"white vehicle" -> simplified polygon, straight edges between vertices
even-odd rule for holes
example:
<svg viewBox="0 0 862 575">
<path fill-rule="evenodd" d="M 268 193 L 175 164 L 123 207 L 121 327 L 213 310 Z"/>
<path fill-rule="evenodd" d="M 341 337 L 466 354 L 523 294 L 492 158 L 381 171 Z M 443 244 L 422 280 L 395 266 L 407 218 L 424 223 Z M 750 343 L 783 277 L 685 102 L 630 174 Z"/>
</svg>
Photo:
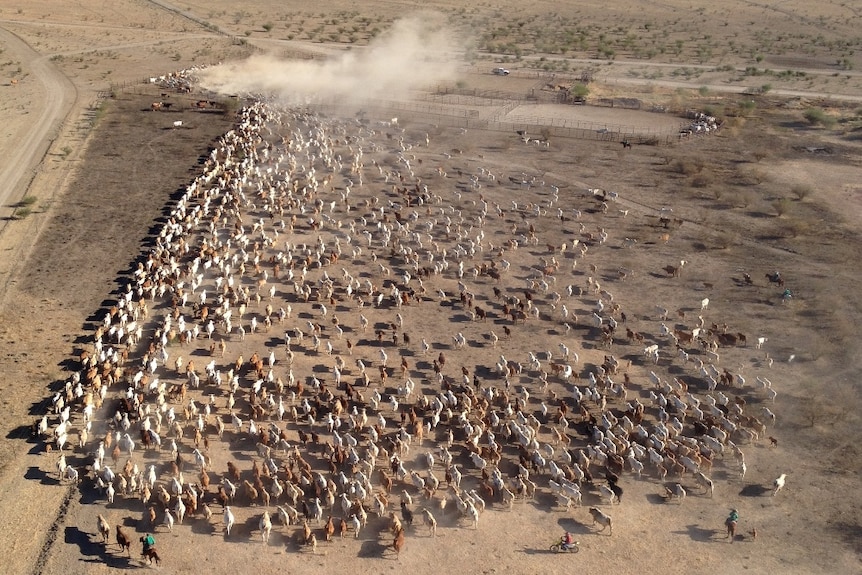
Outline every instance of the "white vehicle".
<svg viewBox="0 0 862 575">
<path fill-rule="evenodd" d="M 493 69 L 492 72 L 494 75 L 498 75 L 503 76 L 509 75 L 510 71 L 509 70 L 504 68 L 499 67 Z"/>
</svg>

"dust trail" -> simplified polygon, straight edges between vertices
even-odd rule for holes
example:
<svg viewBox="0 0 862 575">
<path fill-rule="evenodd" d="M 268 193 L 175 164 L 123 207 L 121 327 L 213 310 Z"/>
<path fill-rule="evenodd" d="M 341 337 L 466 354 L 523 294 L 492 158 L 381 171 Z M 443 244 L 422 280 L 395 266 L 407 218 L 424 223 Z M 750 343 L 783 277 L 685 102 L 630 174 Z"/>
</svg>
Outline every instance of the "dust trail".
<svg viewBox="0 0 862 575">
<path fill-rule="evenodd" d="M 423 14 L 398 21 L 387 31 L 365 48 L 358 48 L 324 60 L 284 60 L 272 55 L 257 55 L 240 62 L 224 64 L 205 69 L 199 75 L 199 82 L 202 88 L 229 94 L 258 94 L 276 98 L 288 105 L 304 104 L 314 102 L 337 102 L 344 105 L 359 104 L 365 101 L 377 99 L 402 99 L 408 96 L 410 91 L 430 87 L 455 78 L 463 45 L 443 24 L 442 16 L 435 14 Z"/>
</svg>

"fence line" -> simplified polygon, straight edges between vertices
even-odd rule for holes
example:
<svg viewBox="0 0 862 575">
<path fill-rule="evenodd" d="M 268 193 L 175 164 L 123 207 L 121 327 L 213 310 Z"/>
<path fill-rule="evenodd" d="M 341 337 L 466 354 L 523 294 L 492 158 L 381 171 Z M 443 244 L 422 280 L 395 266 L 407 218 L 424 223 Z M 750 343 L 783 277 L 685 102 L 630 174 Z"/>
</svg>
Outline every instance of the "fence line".
<svg viewBox="0 0 862 575">
<path fill-rule="evenodd" d="M 457 114 L 439 114 L 433 111 L 433 107 L 407 106 L 398 107 L 399 124 L 412 121 L 456 128 L 481 130 L 513 134 L 520 130 L 538 136 L 552 138 L 564 138 L 599 141 L 618 142 L 625 140 L 631 142 L 658 145 L 673 145 L 681 139 L 678 130 L 670 129 L 652 129 L 636 130 L 629 127 L 606 125 L 585 122 L 566 125 L 556 125 L 547 122 L 545 118 L 527 117 L 513 120 L 494 118 L 481 118 L 477 115 Z M 364 111 L 376 111 L 382 118 L 389 114 L 394 113 L 395 109 L 381 102 L 365 106 Z M 323 108 L 330 109 L 328 104 Z"/>
<path fill-rule="evenodd" d="M 513 123 L 523 123 L 533 125 L 542 125 L 553 127 L 568 128 L 582 130 L 596 130 L 648 134 L 659 134 L 672 133 L 676 134 L 689 123 L 681 120 L 676 127 L 657 128 L 650 126 L 641 126 L 569 119 L 556 117 L 546 118 L 538 116 L 524 115 L 514 115 L 505 119 Z"/>
<path fill-rule="evenodd" d="M 423 94 L 417 95 L 417 98 L 425 101 L 438 102 L 450 105 L 489 107 L 506 105 L 511 102 L 517 102 L 512 98 L 488 98 L 480 96 L 453 94 Z"/>
<path fill-rule="evenodd" d="M 453 108 L 449 106 L 428 104 L 420 102 L 413 102 L 376 100 L 364 102 L 361 106 L 362 110 L 366 111 L 371 109 L 386 113 L 399 113 L 403 112 L 427 115 L 437 117 L 450 117 L 477 118 L 479 114 L 478 110 Z M 310 107 L 319 108 L 325 108 L 331 110 L 345 107 L 335 98 L 331 99 L 319 100 L 310 104 Z"/>
<path fill-rule="evenodd" d="M 546 99 L 550 102 L 559 102 L 559 93 L 539 91 L 542 96 L 532 98 L 516 97 L 513 93 L 491 90 L 460 90 L 449 88 L 438 88 L 434 93 L 421 96 L 421 101 L 400 101 L 380 100 L 365 102 L 362 109 L 376 111 L 383 118 L 390 114 L 396 114 L 405 119 L 450 127 L 512 133 L 519 131 L 550 137 L 600 141 L 625 141 L 658 145 L 673 145 L 682 139 L 680 132 L 689 122 L 681 121 L 679 127 L 662 129 L 558 118 L 527 115 L 508 116 L 511 112 L 524 105 Z M 111 84 L 110 93 L 122 92 L 138 94 L 146 93 L 146 88 L 152 86 L 148 77 L 137 81 L 125 81 Z M 335 99 L 315 103 L 310 107 L 336 110 L 342 107 Z M 472 106 L 484 108 L 499 108 L 489 116 L 482 119 L 479 110 L 452 106 Z"/>
</svg>

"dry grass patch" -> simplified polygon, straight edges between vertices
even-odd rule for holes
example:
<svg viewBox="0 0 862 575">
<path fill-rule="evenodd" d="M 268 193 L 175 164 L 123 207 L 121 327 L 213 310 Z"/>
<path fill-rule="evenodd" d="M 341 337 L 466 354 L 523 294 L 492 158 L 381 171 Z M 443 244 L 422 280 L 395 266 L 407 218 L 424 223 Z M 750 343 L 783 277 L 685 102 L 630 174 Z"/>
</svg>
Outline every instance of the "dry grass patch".
<svg viewBox="0 0 862 575">
<path fill-rule="evenodd" d="M 709 170 L 703 171 L 693 176 L 690 181 L 692 187 L 697 188 L 708 188 L 714 181 L 714 175 Z M 720 197 L 721 192 L 720 188 L 715 190 L 717 197 Z"/>
<path fill-rule="evenodd" d="M 805 184 L 797 184 L 791 187 L 791 191 L 794 196 L 797 200 L 802 201 L 806 200 L 814 191 L 812 186 Z"/>
<path fill-rule="evenodd" d="M 784 238 L 794 238 L 803 237 L 811 231 L 811 224 L 803 219 L 797 218 L 792 218 L 781 223 L 777 229 L 777 235 Z"/>
<path fill-rule="evenodd" d="M 737 243 L 739 239 L 738 234 L 727 231 L 722 231 L 712 234 L 709 238 L 709 245 L 712 249 L 719 250 L 727 250 Z"/>
<path fill-rule="evenodd" d="M 740 189 L 736 190 L 725 190 L 722 196 L 729 205 L 735 208 L 747 208 L 751 205 L 753 198 L 753 194 L 746 189 Z"/>
<path fill-rule="evenodd" d="M 770 204 L 776 216 L 780 218 L 787 214 L 791 207 L 791 199 L 784 197 L 772 201 Z"/>
<path fill-rule="evenodd" d="M 678 174 L 692 176 L 701 173 L 704 168 L 705 164 L 704 160 L 701 158 L 687 158 L 685 159 L 677 159 L 671 163 L 671 170 Z"/>
<path fill-rule="evenodd" d="M 737 172 L 741 185 L 759 185 L 771 181 L 771 177 L 767 171 L 763 169 L 751 166 L 740 166 Z"/>
</svg>

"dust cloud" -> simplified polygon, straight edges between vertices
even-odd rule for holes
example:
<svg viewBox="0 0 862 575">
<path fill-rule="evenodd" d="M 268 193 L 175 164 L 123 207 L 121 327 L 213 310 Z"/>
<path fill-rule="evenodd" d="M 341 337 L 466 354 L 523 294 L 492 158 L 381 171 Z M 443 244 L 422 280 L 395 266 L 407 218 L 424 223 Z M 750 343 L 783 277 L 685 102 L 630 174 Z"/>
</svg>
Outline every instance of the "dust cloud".
<svg viewBox="0 0 862 575">
<path fill-rule="evenodd" d="M 272 55 L 255 55 L 243 61 L 223 64 L 199 71 L 198 80 L 201 87 L 218 93 L 247 95 L 251 94 L 274 98 L 286 105 L 299 105 L 320 102 L 350 106 L 373 100 L 406 99 L 412 90 L 431 87 L 454 79 L 463 53 L 463 44 L 444 26 L 441 15 L 425 13 L 400 20 L 366 47 L 358 47 L 323 60 L 285 60 Z"/>
</svg>

